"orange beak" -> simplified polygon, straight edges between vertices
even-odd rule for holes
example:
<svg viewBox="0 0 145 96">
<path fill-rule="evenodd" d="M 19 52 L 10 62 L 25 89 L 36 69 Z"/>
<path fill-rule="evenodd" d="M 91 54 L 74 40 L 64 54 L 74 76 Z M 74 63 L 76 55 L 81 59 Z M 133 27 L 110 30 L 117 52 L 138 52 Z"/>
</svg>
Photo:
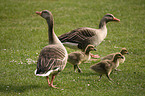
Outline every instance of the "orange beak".
<svg viewBox="0 0 145 96">
<path fill-rule="evenodd" d="M 114 17 L 113 20 L 113 21 L 117 21 L 120 22 L 120 19 L 118 19 Z"/>
<path fill-rule="evenodd" d="M 41 14 L 42 12 L 35 11 L 37 12 L 35 13 L 41 16 Z"/>
</svg>

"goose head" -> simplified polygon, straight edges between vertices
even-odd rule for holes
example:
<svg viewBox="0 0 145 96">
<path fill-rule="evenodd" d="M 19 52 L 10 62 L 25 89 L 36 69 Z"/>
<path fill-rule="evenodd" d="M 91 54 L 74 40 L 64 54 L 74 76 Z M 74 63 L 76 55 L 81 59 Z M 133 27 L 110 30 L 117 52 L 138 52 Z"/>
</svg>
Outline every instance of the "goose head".
<svg viewBox="0 0 145 96">
<path fill-rule="evenodd" d="M 52 17 L 52 13 L 51 12 L 47 10 L 44 10 L 40 12 L 36 11 L 36 15 L 37 14 L 44 18 L 44 19 L 48 19 L 48 18 Z"/>
<path fill-rule="evenodd" d="M 120 53 L 123 55 L 125 54 L 129 54 L 128 50 L 126 48 L 122 48 Z"/>
<path fill-rule="evenodd" d="M 101 19 L 103 19 L 107 22 L 106 23 L 111 21 L 115 21 L 119 22 L 120 20 L 116 18 L 111 14 L 107 14 Z"/>
<path fill-rule="evenodd" d="M 113 21 L 119 22 L 120 20 L 116 18 L 111 14 L 106 14 L 101 20 L 99 26 L 99 28 L 101 28 L 108 23 L 108 22 Z"/>
</svg>

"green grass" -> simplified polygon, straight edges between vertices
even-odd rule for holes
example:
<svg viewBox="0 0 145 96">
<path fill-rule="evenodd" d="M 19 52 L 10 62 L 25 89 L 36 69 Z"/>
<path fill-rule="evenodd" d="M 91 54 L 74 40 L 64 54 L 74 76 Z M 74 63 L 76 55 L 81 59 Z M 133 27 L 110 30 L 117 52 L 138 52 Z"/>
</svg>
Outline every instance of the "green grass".
<svg viewBox="0 0 145 96">
<path fill-rule="evenodd" d="M 145 0 L 79 0 L 0 0 L 0 54 L 0 96 L 18 96 L 16 95 L 24 96 L 65 96 L 129 96 L 143 96 L 145 93 L 145 41 L 145 29 L 144 25 L 145 7 Z M 85 64 L 81 64 L 80 67 L 84 73 L 80 74 L 73 72 L 73 66 L 68 63 L 64 71 L 59 74 L 54 81 L 54 85 L 55 83 L 59 89 L 49 88 L 47 84 L 46 78 L 41 77 L 37 77 L 34 75 L 34 71 L 36 68 L 36 63 L 39 53 L 42 48 L 48 44 L 47 27 L 46 21 L 39 16 L 35 14 L 35 11 L 41 11 L 46 9 L 51 11 L 54 17 L 55 27 L 54 25 L 55 33 L 58 35 L 68 32 L 73 29 L 80 27 L 87 27 L 98 28 L 99 23 L 101 18 L 107 13 L 112 13 L 113 15 L 121 20 L 120 23 L 116 23 L 112 22 L 107 25 L 108 30 L 108 34 L 106 38 L 97 48 L 98 52 L 93 52 L 94 54 L 98 54 L 102 56 L 115 52 L 119 52 L 122 47 L 126 47 L 130 54 L 126 56 L 126 60 L 124 64 L 120 64 L 119 68 L 123 71 L 113 73 L 109 76 L 116 82 L 111 84 L 104 75 L 101 81 L 97 83 L 97 79 L 99 79 L 98 75 L 88 68 L 99 61 Z M 32 63 L 28 65 L 28 59 L 32 61 Z M 67 49 L 69 53 L 75 50 Z"/>
</svg>

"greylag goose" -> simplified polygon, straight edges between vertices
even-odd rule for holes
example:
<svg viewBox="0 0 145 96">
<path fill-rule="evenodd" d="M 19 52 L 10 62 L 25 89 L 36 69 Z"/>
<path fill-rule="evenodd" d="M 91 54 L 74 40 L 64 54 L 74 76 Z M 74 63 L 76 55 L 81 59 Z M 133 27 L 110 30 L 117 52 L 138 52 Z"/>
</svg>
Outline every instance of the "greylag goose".
<svg viewBox="0 0 145 96">
<path fill-rule="evenodd" d="M 61 42 L 66 46 L 70 48 L 77 49 L 81 49 L 82 51 L 86 51 L 85 50 L 87 46 L 88 45 L 90 44 L 95 46 L 95 47 L 99 45 L 105 38 L 107 34 L 107 31 L 106 24 L 111 21 L 117 21 L 119 22 L 120 20 L 116 18 L 111 14 L 106 14 L 101 20 L 99 25 L 99 29 L 90 28 L 86 27 L 82 27 L 82 28 L 75 29 L 67 33 L 63 34 L 58 37 Z M 93 54 L 92 57 L 94 57 Z"/>
<path fill-rule="evenodd" d="M 116 62 L 118 62 L 115 67 L 115 70 L 118 71 L 120 71 L 116 68 L 119 66 L 119 63 L 124 63 L 125 59 L 125 55 L 124 57 L 125 54 L 129 54 L 128 50 L 126 48 L 122 48 L 120 52 L 124 58 L 122 59 L 123 58 L 118 59 L 118 61 Z M 110 54 L 100 59 L 103 60 L 111 60 L 116 53 L 111 53 L 113 54 Z"/>
<path fill-rule="evenodd" d="M 38 76 L 46 76 L 48 83 L 49 86 L 54 88 L 58 88 L 53 85 L 53 81 L 56 75 L 62 71 L 65 67 L 67 62 L 67 58 L 68 56 L 67 52 L 65 48 L 58 38 L 54 32 L 54 28 L 53 27 L 54 23 L 53 20 L 53 16 L 51 12 L 47 10 L 43 10 L 45 11 L 37 12 L 35 13 L 37 14 L 44 18 L 45 19 L 46 19 L 49 29 L 48 31 L 49 37 L 49 45 L 45 46 L 41 51 L 39 55 L 39 57 L 37 63 L 37 69 L 35 71 L 35 75 Z M 49 82 L 49 75 L 53 76 L 52 77 L 51 82 Z"/>
<path fill-rule="evenodd" d="M 112 60 L 105 60 L 101 61 L 98 63 L 91 66 L 90 68 L 94 71 L 100 74 L 100 77 L 98 81 L 100 81 L 103 74 L 107 74 L 106 75 L 110 81 L 112 80 L 109 76 L 112 70 L 112 68 L 113 70 L 115 65 L 116 67 L 117 61 L 119 58 L 125 58 L 121 55 L 123 54 L 117 53 L 116 53 Z"/>
<path fill-rule="evenodd" d="M 73 66 L 74 64 L 74 68 L 75 72 L 77 67 L 79 73 L 81 73 L 82 72 L 80 68 L 79 69 L 79 64 L 83 63 L 84 62 L 89 60 L 90 58 L 90 51 L 96 51 L 96 50 L 93 45 L 88 45 L 85 50 L 85 52 L 73 52 L 68 55 L 68 62 L 72 64 Z"/>
</svg>

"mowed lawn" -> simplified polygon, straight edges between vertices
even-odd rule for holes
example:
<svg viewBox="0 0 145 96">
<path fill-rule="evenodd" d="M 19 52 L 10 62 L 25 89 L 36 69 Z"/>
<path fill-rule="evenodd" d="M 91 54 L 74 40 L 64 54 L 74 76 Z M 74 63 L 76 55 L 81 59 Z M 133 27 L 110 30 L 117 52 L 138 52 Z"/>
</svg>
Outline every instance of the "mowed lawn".
<svg viewBox="0 0 145 96">
<path fill-rule="evenodd" d="M 145 1 L 143 0 L 0 0 L 0 96 L 144 96 L 145 94 L 145 28 Z M 50 88 L 48 85 L 45 77 L 37 77 L 34 75 L 34 71 L 36 68 L 36 64 L 39 53 L 44 46 L 48 45 L 48 41 L 47 24 L 45 20 L 39 16 L 34 13 L 37 11 L 41 11 L 43 10 L 48 10 L 52 12 L 54 19 L 54 29 L 57 36 L 70 31 L 75 28 L 84 27 L 98 28 L 99 23 L 101 19 L 105 14 L 109 13 L 113 14 L 116 18 L 121 19 L 119 23 L 114 22 L 110 22 L 107 24 L 108 32 L 107 36 L 103 42 L 97 47 L 97 51 L 92 54 L 98 54 L 102 57 L 108 54 L 118 52 L 124 47 L 127 48 L 130 54 L 125 56 L 126 60 L 124 64 L 119 64 L 121 65 L 117 68 L 123 71 L 117 72 L 112 72 L 110 76 L 114 81 L 114 83 L 109 82 L 105 74 L 102 78 L 100 82 L 97 82 L 100 76 L 91 70 L 90 71 L 90 66 L 100 61 L 100 60 L 82 64 L 81 63 L 80 67 L 84 73 L 79 74 L 74 72 L 72 65 L 68 63 L 63 71 L 55 78 L 54 83 L 59 89 Z M 68 53 L 76 51 L 71 49 L 67 48 Z"/>
</svg>

